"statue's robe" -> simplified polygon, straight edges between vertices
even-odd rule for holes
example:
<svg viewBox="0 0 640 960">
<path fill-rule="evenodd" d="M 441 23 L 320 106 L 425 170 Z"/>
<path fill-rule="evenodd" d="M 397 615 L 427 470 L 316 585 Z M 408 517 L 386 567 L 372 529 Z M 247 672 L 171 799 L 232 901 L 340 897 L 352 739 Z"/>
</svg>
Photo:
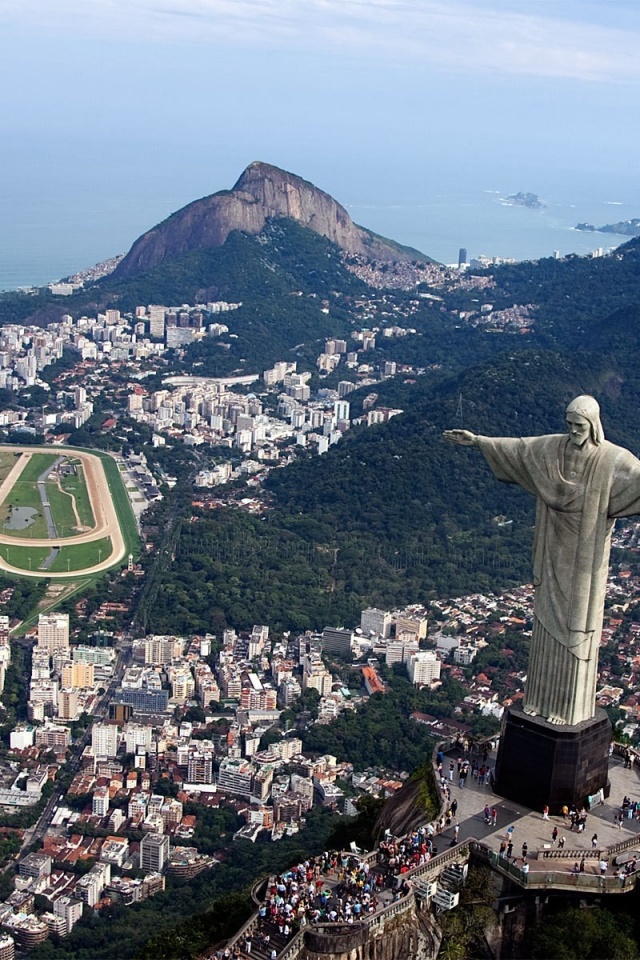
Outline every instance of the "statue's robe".
<svg viewBox="0 0 640 960">
<path fill-rule="evenodd" d="M 574 724 L 594 717 L 597 673 L 612 528 L 616 518 L 640 513 L 640 462 L 628 451 L 606 441 L 580 451 L 574 473 L 568 477 L 564 459 L 571 439 L 566 434 L 520 439 L 478 437 L 478 444 L 498 480 L 519 485 L 536 497 L 537 504 L 533 557 L 533 578 L 535 589 L 534 624 L 523 709 L 557 723 Z"/>
</svg>

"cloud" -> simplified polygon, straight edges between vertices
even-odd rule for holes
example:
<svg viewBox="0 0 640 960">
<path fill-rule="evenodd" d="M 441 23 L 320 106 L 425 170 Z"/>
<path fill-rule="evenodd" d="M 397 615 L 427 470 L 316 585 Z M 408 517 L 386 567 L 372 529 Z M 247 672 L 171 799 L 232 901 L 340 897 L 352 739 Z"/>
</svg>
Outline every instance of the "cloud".
<svg viewBox="0 0 640 960">
<path fill-rule="evenodd" d="M 593 21 L 595 7 L 581 0 L 528 4 L 522 0 L 317 0 L 55 0 L 0 0 L 0 18 L 29 22 L 36 30 L 54 28 L 130 40 L 169 43 L 225 43 L 240 47 L 283 48 L 326 55 L 379 58 L 380 62 L 411 63 L 459 70 L 592 81 L 637 81 L 640 76 L 640 59 L 636 56 L 640 38 L 638 23 L 624 18 L 625 10 L 614 3 L 608 6 L 609 25 Z"/>
</svg>

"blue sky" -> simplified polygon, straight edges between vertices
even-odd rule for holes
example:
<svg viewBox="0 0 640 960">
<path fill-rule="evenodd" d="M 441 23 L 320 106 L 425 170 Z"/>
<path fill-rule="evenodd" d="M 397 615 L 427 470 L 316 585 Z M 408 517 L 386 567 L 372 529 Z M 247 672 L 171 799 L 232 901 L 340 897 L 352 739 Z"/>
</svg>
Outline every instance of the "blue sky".
<svg viewBox="0 0 640 960">
<path fill-rule="evenodd" d="M 6 166 L 0 209 L 15 211 L 21 202 L 29 221 L 36 199 L 50 195 L 85 198 L 76 219 L 91 219 L 90 197 L 98 198 L 95 217 L 122 222 L 122 242 L 191 199 L 232 185 L 248 162 L 258 159 L 275 163 L 306 177 L 361 212 L 371 206 L 418 201 L 429 191 L 461 181 L 480 187 L 497 184 L 544 193 L 572 178 L 586 186 L 600 178 L 633 191 L 638 142 L 636 118 L 640 72 L 640 5 L 631 0 L 315 0 L 0 0 L 0 125 Z M 95 222 L 85 226 L 90 236 L 100 229 Z"/>
</svg>

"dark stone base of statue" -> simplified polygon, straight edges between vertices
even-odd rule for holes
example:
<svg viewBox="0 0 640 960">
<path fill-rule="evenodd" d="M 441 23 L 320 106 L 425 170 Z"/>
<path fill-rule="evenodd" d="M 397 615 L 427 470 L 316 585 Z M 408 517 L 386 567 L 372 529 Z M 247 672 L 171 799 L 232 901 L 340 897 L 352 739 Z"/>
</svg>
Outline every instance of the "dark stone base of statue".
<svg viewBox="0 0 640 960">
<path fill-rule="evenodd" d="M 532 809 L 541 811 L 547 804 L 552 814 L 557 814 L 563 806 L 573 804 L 582 805 L 601 788 L 608 792 L 608 762 L 611 737 L 611 724 L 604 710 L 598 709 L 594 718 L 573 726 L 554 725 L 538 717 L 527 716 L 519 705 L 505 712 L 495 770 L 495 792 L 505 798 Z"/>
</svg>

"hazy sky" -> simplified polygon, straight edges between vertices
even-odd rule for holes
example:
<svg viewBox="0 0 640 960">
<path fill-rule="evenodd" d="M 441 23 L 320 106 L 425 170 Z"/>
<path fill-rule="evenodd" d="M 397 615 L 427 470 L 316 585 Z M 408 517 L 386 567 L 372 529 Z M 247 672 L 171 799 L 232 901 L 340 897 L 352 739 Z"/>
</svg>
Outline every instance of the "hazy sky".
<svg viewBox="0 0 640 960">
<path fill-rule="evenodd" d="M 5 167 L 0 210 L 24 209 L 26 222 L 49 196 L 77 197 L 88 234 L 100 230 L 91 220 L 91 196 L 101 198 L 95 209 L 98 219 L 120 218 L 127 239 L 188 200 L 232 185 L 249 161 L 260 159 L 296 172 L 358 209 L 360 222 L 368 205 L 404 203 L 460 181 L 479 186 L 548 191 L 572 178 L 587 185 L 599 179 L 633 192 L 638 150 L 637 104 L 640 75 L 640 4 L 631 0 L 207 0 L 0 0 L 0 127 Z"/>
</svg>

